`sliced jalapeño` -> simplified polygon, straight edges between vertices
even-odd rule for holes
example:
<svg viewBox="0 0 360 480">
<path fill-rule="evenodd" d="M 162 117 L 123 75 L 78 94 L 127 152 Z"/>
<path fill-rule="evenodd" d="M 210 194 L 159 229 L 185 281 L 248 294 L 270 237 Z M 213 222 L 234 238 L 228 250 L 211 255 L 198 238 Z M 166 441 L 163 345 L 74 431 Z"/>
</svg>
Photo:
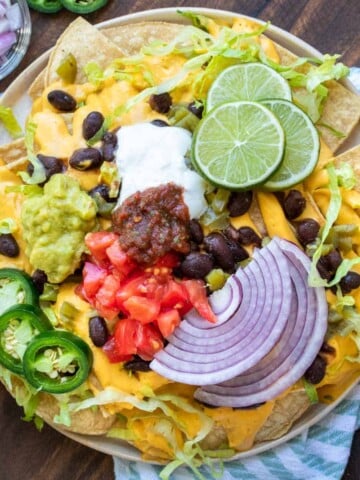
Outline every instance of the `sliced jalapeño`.
<svg viewBox="0 0 360 480">
<path fill-rule="evenodd" d="M 35 388 L 42 391 L 54 394 L 59 394 L 71 392 L 77 388 L 86 381 L 91 369 L 93 359 L 91 349 L 82 339 L 70 332 L 57 330 L 51 330 L 39 334 L 30 342 L 26 350 L 23 358 L 24 372 L 26 380 Z"/>
<path fill-rule="evenodd" d="M 28 345 L 33 338 L 41 332 L 47 331 L 53 328 L 50 322 L 43 312 L 37 306 L 26 304 L 19 304 L 10 308 L 0 315 L 0 364 L 12 372 L 23 376 L 23 356 Z"/>
</svg>

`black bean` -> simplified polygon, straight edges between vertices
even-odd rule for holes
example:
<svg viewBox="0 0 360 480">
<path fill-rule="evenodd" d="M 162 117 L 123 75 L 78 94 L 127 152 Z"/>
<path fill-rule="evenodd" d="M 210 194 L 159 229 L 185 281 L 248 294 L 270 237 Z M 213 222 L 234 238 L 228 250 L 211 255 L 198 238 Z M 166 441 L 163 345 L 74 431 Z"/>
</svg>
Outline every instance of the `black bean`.
<svg viewBox="0 0 360 480">
<path fill-rule="evenodd" d="M 315 359 L 308 369 L 306 371 L 304 375 L 305 379 L 310 383 L 312 384 L 316 384 L 320 383 L 323 378 L 324 378 L 326 370 L 326 362 L 321 356 L 317 355 Z"/>
<path fill-rule="evenodd" d="M 234 262 L 240 262 L 250 257 L 247 251 L 235 240 L 226 237 L 226 241 L 229 246 L 232 253 Z"/>
<path fill-rule="evenodd" d="M 325 341 L 322 345 L 320 351 L 324 353 L 331 354 L 335 355 L 336 353 L 336 349 L 330 345 Z"/>
<path fill-rule="evenodd" d="M 200 248 L 199 244 L 192 240 L 190 240 L 190 252 L 196 252 L 200 250 Z"/>
<path fill-rule="evenodd" d="M 191 219 L 189 224 L 190 238 L 195 242 L 199 244 L 203 242 L 204 237 L 203 230 L 200 223 L 197 219 Z"/>
<path fill-rule="evenodd" d="M 293 189 L 288 192 L 288 194 L 283 201 L 283 207 L 286 217 L 290 220 L 297 218 L 304 210 L 306 206 L 306 201 L 300 191 Z"/>
<path fill-rule="evenodd" d="M 150 122 L 150 123 L 154 125 L 154 126 L 161 127 L 167 127 L 170 125 L 167 122 L 161 119 L 155 119 Z"/>
<path fill-rule="evenodd" d="M 104 345 L 108 339 L 109 334 L 105 320 L 99 316 L 95 316 L 89 319 L 89 335 L 92 341 L 95 346 L 100 347 Z"/>
<path fill-rule="evenodd" d="M 202 104 L 198 104 L 195 102 L 191 102 L 188 106 L 188 110 L 200 119 L 202 118 L 204 107 Z"/>
<path fill-rule="evenodd" d="M 46 181 L 48 181 L 52 175 L 59 173 L 63 173 L 66 169 L 64 162 L 60 159 L 56 157 L 43 155 L 44 154 L 38 154 L 37 157 L 43 166 L 44 166 L 45 172 Z M 34 173 L 34 168 L 33 164 L 29 163 L 27 168 L 27 172 L 28 172 L 30 176 Z"/>
<path fill-rule="evenodd" d="M 101 196 L 105 201 L 110 203 L 114 202 L 118 199 L 109 196 L 110 189 L 108 185 L 104 184 L 100 184 L 88 191 L 89 195 L 94 198 L 97 194 Z"/>
<path fill-rule="evenodd" d="M 151 370 L 150 366 L 150 362 L 144 360 L 140 357 L 136 355 L 135 355 L 133 359 L 129 361 L 124 364 L 124 368 L 127 370 L 134 372 L 138 371 L 147 372 Z"/>
<path fill-rule="evenodd" d="M 180 265 L 182 273 L 186 277 L 202 279 L 211 271 L 214 265 L 213 257 L 210 254 L 197 252 L 192 252 L 188 255 L 187 255 Z"/>
<path fill-rule="evenodd" d="M 53 90 L 49 92 L 47 98 L 50 104 L 55 108 L 60 111 L 67 112 L 73 112 L 76 108 L 76 101 L 71 95 L 64 91 L 60 90 Z"/>
<path fill-rule="evenodd" d="M 239 240 L 239 236 L 238 231 L 236 228 L 231 225 L 229 225 L 224 231 L 223 229 L 223 234 L 228 238 L 237 241 Z"/>
<path fill-rule="evenodd" d="M 13 258 L 18 256 L 20 252 L 19 246 L 16 240 L 12 234 L 10 233 L 3 233 L 5 234 L 0 234 L 0 254 L 9 257 Z"/>
<path fill-rule="evenodd" d="M 352 290 L 357 288 L 360 287 L 360 276 L 357 272 L 351 271 L 349 271 L 340 281 L 339 283 L 343 294 L 347 294 L 351 292 Z"/>
<path fill-rule="evenodd" d="M 317 264 L 317 268 L 319 273 L 321 277 L 327 280 L 331 280 L 334 276 L 338 267 L 342 263 L 342 259 L 341 255 L 338 250 L 333 250 L 326 255 L 321 256 Z"/>
<path fill-rule="evenodd" d="M 81 148 L 74 151 L 69 160 L 69 164 L 75 169 L 83 171 L 88 170 L 94 169 L 100 167 L 103 161 L 102 155 L 101 155 L 100 151 L 94 148 Z"/>
<path fill-rule="evenodd" d="M 155 94 L 151 95 L 149 101 L 150 107 L 154 110 L 159 113 L 163 113 L 163 114 L 168 112 L 172 104 L 172 99 L 169 93 L 165 92 L 166 93 L 159 94 Z"/>
<path fill-rule="evenodd" d="M 239 234 L 238 240 L 240 244 L 245 245 L 255 245 L 258 247 L 262 246 L 261 245 L 261 239 L 258 235 L 252 228 L 247 226 L 243 226 L 238 229 L 238 236 Z"/>
<path fill-rule="evenodd" d="M 234 217 L 242 215 L 248 211 L 250 207 L 252 200 L 252 191 L 247 191 L 243 192 L 232 192 L 229 199 L 227 206 L 229 213 L 230 217 Z"/>
<path fill-rule="evenodd" d="M 235 264 L 232 251 L 225 238 L 221 233 L 217 232 L 213 232 L 204 237 L 204 246 L 207 251 L 214 256 L 216 264 L 221 268 L 226 271 L 233 271 Z"/>
<path fill-rule="evenodd" d="M 90 139 L 100 130 L 102 126 L 104 121 L 104 116 L 100 113 L 102 112 L 94 111 L 88 114 L 84 120 L 82 126 L 82 133 L 85 140 L 89 140 Z"/>
<path fill-rule="evenodd" d="M 35 287 L 39 293 L 40 294 L 42 294 L 44 290 L 44 286 L 48 279 L 46 274 L 43 270 L 37 269 L 33 272 L 32 277 L 32 279 L 35 286 Z"/>
<path fill-rule="evenodd" d="M 117 135 L 113 132 L 107 132 L 103 135 L 102 140 L 102 152 L 103 160 L 109 162 L 114 160 L 115 156 L 115 151 L 117 147 L 118 141 Z"/>
<path fill-rule="evenodd" d="M 301 244 L 304 246 L 315 241 L 320 230 L 320 226 L 318 222 L 310 218 L 308 218 L 301 221 L 296 224 L 296 228 L 297 236 Z"/>
</svg>

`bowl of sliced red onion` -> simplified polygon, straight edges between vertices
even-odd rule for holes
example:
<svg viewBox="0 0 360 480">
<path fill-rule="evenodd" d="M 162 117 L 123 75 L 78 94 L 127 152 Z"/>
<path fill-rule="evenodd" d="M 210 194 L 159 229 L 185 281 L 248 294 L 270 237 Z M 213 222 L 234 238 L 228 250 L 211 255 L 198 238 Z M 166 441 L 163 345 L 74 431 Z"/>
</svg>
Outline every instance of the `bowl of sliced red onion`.
<svg viewBox="0 0 360 480">
<path fill-rule="evenodd" d="M 31 18 L 26 0 L 0 0 L 0 81 L 13 71 L 19 64 L 26 52 L 30 41 L 31 33 Z"/>
</svg>

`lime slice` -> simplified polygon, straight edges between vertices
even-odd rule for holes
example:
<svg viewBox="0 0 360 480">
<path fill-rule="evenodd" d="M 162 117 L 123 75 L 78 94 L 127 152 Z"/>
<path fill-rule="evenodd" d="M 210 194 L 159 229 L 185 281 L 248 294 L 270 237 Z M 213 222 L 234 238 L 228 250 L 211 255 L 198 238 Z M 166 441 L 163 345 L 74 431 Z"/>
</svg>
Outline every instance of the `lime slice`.
<svg viewBox="0 0 360 480">
<path fill-rule="evenodd" d="M 240 101 L 257 101 L 265 99 L 275 98 L 291 100 L 291 90 L 287 81 L 273 69 L 261 63 L 249 63 L 232 66 L 226 69 L 216 78 L 208 92 L 206 107 L 207 112 L 222 103 Z"/>
<path fill-rule="evenodd" d="M 316 165 L 318 158 L 320 145 L 318 132 L 309 117 L 299 108 L 289 101 L 273 99 L 260 102 L 271 110 L 279 120 L 285 134 L 285 148 L 283 161 L 280 166 L 270 178 L 266 182 L 263 187 L 270 190 L 279 190 L 288 188 L 302 181 L 312 172 Z"/>
<path fill-rule="evenodd" d="M 200 121 L 192 143 L 192 159 L 195 167 L 210 183 L 233 190 L 245 189 L 263 182 L 272 174 L 279 165 L 282 159 L 284 150 L 284 132 L 277 118 L 268 108 L 257 102 L 239 101 L 241 102 L 225 103 L 215 108 Z"/>
</svg>

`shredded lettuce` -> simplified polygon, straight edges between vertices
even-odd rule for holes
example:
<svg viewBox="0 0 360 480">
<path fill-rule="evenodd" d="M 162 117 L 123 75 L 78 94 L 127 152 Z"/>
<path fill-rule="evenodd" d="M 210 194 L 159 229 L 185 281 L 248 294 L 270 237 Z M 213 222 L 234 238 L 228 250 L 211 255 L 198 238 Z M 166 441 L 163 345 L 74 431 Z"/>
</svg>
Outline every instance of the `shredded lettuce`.
<svg viewBox="0 0 360 480">
<path fill-rule="evenodd" d="M 44 167 L 37 157 L 34 151 L 34 147 L 35 135 L 37 126 L 33 121 L 29 121 L 26 128 L 25 137 L 25 143 L 27 151 L 27 157 L 29 161 L 33 166 L 34 170 L 31 176 L 26 172 L 19 172 L 19 175 L 25 183 L 30 184 L 38 184 L 42 183 L 46 180 L 45 169 Z"/>
<path fill-rule="evenodd" d="M 0 234 L 6 234 L 13 233 L 17 230 L 17 226 L 16 221 L 10 218 L 5 218 L 1 220 L 0 221 Z"/>
<path fill-rule="evenodd" d="M 303 384 L 305 391 L 305 392 L 307 395 L 311 404 L 315 404 L 319 402 L 317 391 L 316 387 L 305 379 L 304 377 L 303 379 Z"/>
<path fill-rule="evenodd" d="M 175 450 L 175 460 L 171 462 L 165 467 L 160 476 L 161 480 L 167 480 L 173 471 L 180 466 L 186 464 L 199 479 L 206 479 L 197 468 L 202 464 L 208 464 L 213 468 L 198 443 L 205 438 L 212 428 L 213 421 L 198 409 L 193 406 L 184 399 L 176 395 L 168 394 L 156 395 L 149 387 L 141 393 L 148 395 L 145 399 L 141 399 L 136 396 L 118 390 L 111 387 L 108 387 L 93 397 L 82 401 L 69 404 L 69 408 L 70 412 L 77 411 L 95 406 L 105 405 L 118 402 L 130 404 L 141 411 L 150 413 L 159 410 L 163 412 L 167 418 L 172 420 L 177 427 L 184 435 L 186 439 L 184 445 L 183 450 L 179 451 L 174 440 L 170 425 L 165 422 L 158 425 L 159 431 L 173 446 Z M 185 427 L 176 412 L 176 407 L 186 412 L 196 414 L 200 417 L 202 426 L 195 438 L 189 438 Z M 130 436 L 126 429 L 118 428 L 110 430 L 109 435 L 113 437 L 126 439 Z"/>
<path fill-rule="evenodd" d="M 101 87 L 100 86 L 104 80 L 105 79 L 104 72 L 99 65 L 95 62 L 90 62 L 85 65 L 83 69 L 88 81 L 97 87 Z"/>
<path fill-rule="evenodd" d="M 326 166 L 329 177 L 329 190 L 331 195 L 329 204 L 325 219 L 325 224 L 322 228 L 320 238 L 312 257 L 311 265 L 308 282 L 310 286 L 317 287 L 319 286 L 330 287 L 337 284 L 349 271 L 352 267 L 360 262 L 360 257 L 349 259 L 344 258 L 339 266 L 333 279 L 329 282 L 321 278 L 317 270 L 317 264 L 323 253 L 323 250 L 331 228 L 335 222 L 339 214 L 342 202 L 340 186 L 349 189 L 353 184 L 353 174 L 349 165 L 340 166 L 337 170 L 332 162 Z"/>
<path fill-rule="evenodd" d="M 0 105 L 0 121 L 13 139 L 19 138 L 23 136 L 23 132 L 21 127 L 16 118 L 11 108 L 6 106 Z"/>
<path fill-rule="evenodd" d="M 55 415 L 53 419 L 55 423 L 64 425 L 68 427 L 72 426 L 71 425 L 71 418 L 68 403 L 66 402 L 60 402 L 59 405 L 59 414 Z"/>
</svg>

